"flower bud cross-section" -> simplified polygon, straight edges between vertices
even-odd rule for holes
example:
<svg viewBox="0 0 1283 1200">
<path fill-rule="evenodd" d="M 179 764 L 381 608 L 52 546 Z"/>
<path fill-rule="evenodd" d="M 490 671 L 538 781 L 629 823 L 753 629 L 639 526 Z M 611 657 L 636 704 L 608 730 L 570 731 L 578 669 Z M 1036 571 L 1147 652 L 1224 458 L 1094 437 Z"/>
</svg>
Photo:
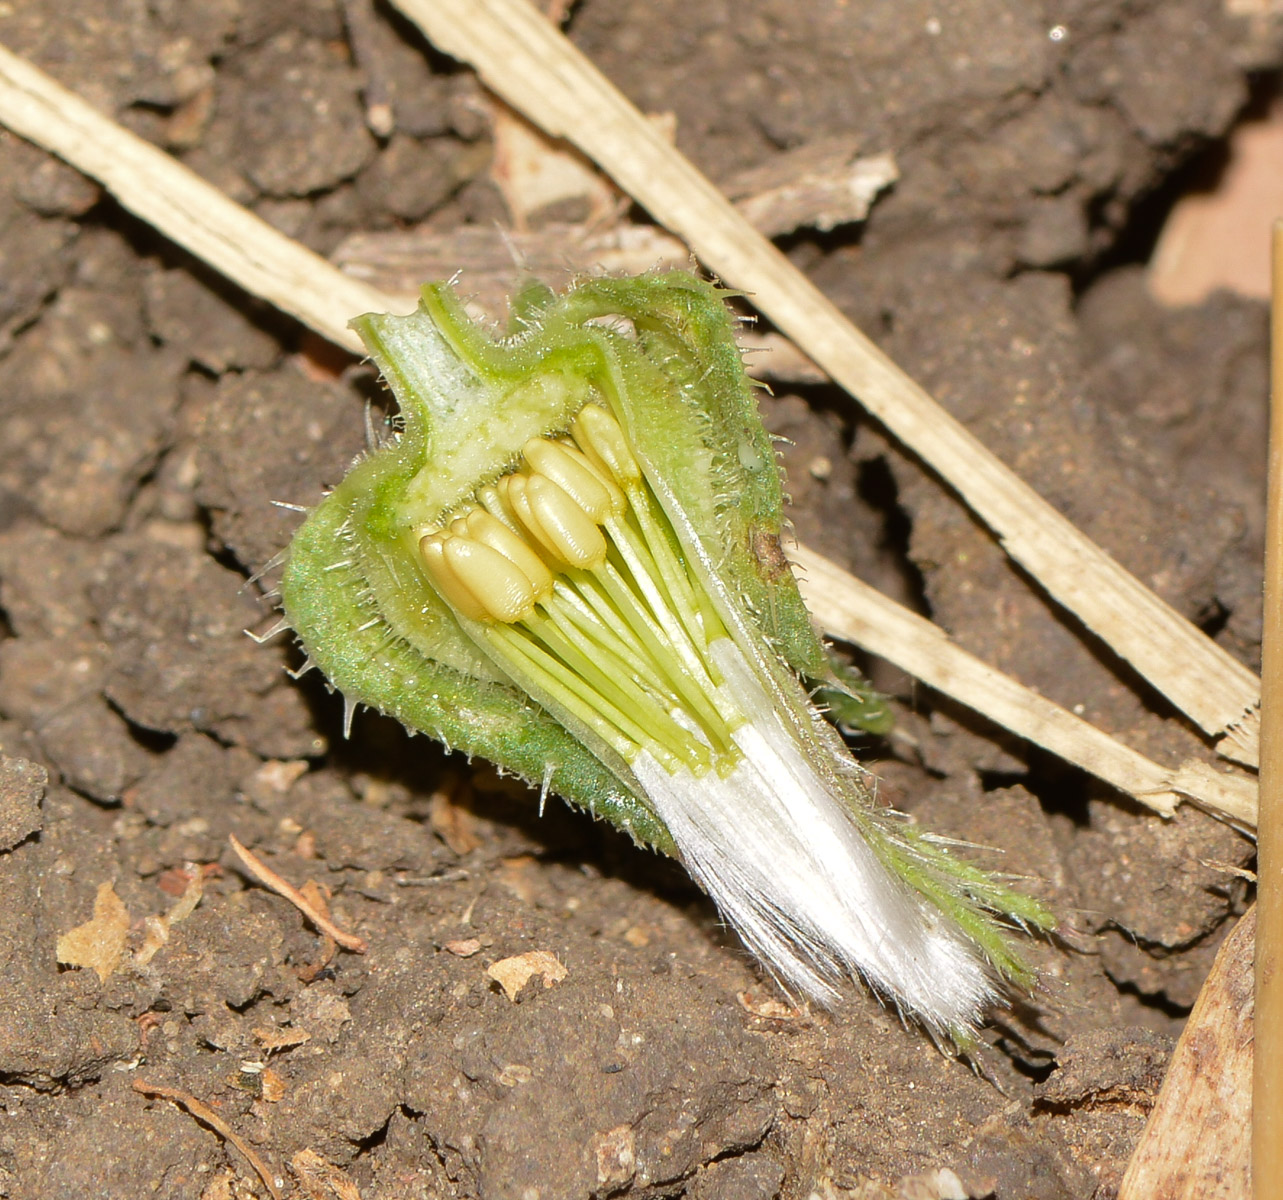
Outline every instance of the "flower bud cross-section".
<svg viewBox="0 0 1283 1200">
<path fill-rule="evenodd" d="M 679 858 L 782 987 L 827 1005 L 854 976 L 937 1036 L 965 1044 L 1003 984 L 1032 982 L 1008 940 L 1008 925 L 1048 927 L 1042 906 L 950 853 L 941 842 L 873 803 L 864 772 L 811 702 L 809 689 L 841 690 L 780 550 L 783 498 L 777 462 L 742 366 L 723 292 L 683 271 L 637 277 L 586 279 L 559 296 L 532 283 L 514 297 L 509 333 L 496 338 L 471 321 L 449 286 L 428 286 L 410 317 L 367 315 L 353 323 L 400 405 L 396 433 L 361 461 L 311 514 L 291 543 L 282 589 L 284 613 L 310 658 L 352 706 L 366 704 L 471 755 L 476 753 L 628 831 L 637 840 Z"/>
</svg>

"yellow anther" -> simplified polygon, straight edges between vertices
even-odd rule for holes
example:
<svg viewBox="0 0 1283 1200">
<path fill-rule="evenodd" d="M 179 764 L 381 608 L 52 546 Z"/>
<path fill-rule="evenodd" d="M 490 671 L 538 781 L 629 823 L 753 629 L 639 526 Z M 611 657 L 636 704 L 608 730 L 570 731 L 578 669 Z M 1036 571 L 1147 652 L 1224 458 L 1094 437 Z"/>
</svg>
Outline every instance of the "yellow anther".
<svg viewBox="0 0 1283 1200">
<path fill-rule="evenodd" d="M 507 500 L 505 478 L 501 478 L 496 485 L 485 485 L 477 491 L 477 499 L 487 512 L 513 531 L 519 533 L 519 524 L 511 507 Z"/>
<path fill-rule="evenodd" d="M 575 439 L 591 460 L 599 462 L 614 479 L 625 486 L 641 481 L 641 472 L 619 424 L 607 410 L 593 402 L 582 408 L 572 424 L 571 431 Z"/>
<path fill-rule="evenodd" d="M 534 471 L 550 479 L 564 491 L 597 523 L 622 514 L 626 506 L 625 496 L 613 482 L 604 481 L 583 455 L 570 448 L 544 438 L 531 438 L 522 449 L 523 456 Z"/>
<path fill-rule="evenodd" d="M 539 536 L 561 560 L 573 567 L 590 570 L 601 566 L 607 555 L 606 541 L 598 525 L 569 494 L 549 478 L 536 473 L 526 481 L 523 499 L 531 514 Z"/>
<path fill-rule="evenodd" d="M 432 582 L 443 597 L 465 616 L 473 620 L 486 619 L 487 610 L 467 586 L 460 581 L 445 560 L 443 545 L 445 539 L 439 533 L 423 537 L 420 541 L 420 552 Z"/>
<path fill-rule="evenodd" d="M 558 442 L 575 461 L 581 465 L 610 490 L 613 504 L 616 495 L 623 507 L 619 510 L 619 514 L 626 510 L 628 503 L 626 496 L 618 487 L 609 468 L 599 459 L 592 458 L 573 442 L 567 438 Z"/>
<path fill-rule="evenodd" d="M 505 476 L 497 481 L 497 489 L 505 504 L 512 513 L 521 531 L 534 539 L 550 558 L 560 560 L 555 547 L 544 533 L 533 513 L 526 493 L 529 477 L 523 474 L 518 473 Z"/>
<path fill-rule="evenodd" d="M 451 537 L 443 543 L 444 563 L 492 619 L 507 623 L 515 622 L 529 615 L 535 604 L 536 596 L 534 585 L 521 569 L 501 553 L 489 546 L 467 537 Z"/>
<path fill-rule="evenodd" d="M 553 592 L 553 577 L 544 561 L 512 529 L 483 509 L 477 508 L 469 513 L 466 522 L 467 533 L 471 538 L 497 551 L 519 568 L 525 574 L 533 588 L 538 599 L 546 599 Z"/>
</svg>

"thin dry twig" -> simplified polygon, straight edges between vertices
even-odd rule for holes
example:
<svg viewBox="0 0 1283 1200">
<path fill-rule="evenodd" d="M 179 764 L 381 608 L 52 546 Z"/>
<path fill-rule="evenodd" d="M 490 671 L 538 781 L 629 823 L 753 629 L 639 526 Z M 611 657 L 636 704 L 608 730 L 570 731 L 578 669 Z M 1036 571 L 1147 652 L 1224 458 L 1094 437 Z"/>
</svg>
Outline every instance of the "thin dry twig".
<svg viewBox="0 0 1283 1200">
<path fill-rule="evenodd" d="M 296 246 L 307 259 L 307 269 L 287 271 L 265 288 L 261 264 L 273 261 L 284 238 L 150 145 L 98 114 L 31 66 L 0 47 L 0 121 L 114 189 L 121 186 L 137 205 L 134 209 L 162 232 L 181 241 L 236 284 L 295 315 L 321 335 L 348 346 L 353 340 L 343 321 L 362 311 L 391 311 L 398 306 L 389 296 L 349 279 L 325 261 Z M 884 656 L 911 673 L 931 670 L 926 680 L 938 690 L 1085 769 L 1161 812 L 1169 812 L 1178 794 L 1244 825 L 1254 821 L 1252 782 L 1219 775 L 1201 762 L 1172 772 L 1149 761 L 1014 681 L 995 686 L 1003 676 L 953 646 L 942 632 L 815 554 L 799 549 L 808 573 L 805 582 L 813 613 L 829 633 Z M 130 163 L 125 177 L 103 164 Z M 86 153 L 85 128 L 94 131 L 92 153 Z M 946 655 L 945 665 L 927 666 L 938 652 Z"/>
<path fill-rule="evenodd" d="M 1000 461 L 867 338 L 771 243 L 757 233 L 727 199 L 553 26 L 524 0 L 393 0 L 441 51 L 472 65 L 489 88 L 553 136 L 566 139 L 595 161 L 658 221 L 683 238 L 707 266 L 733 285 L 750 290 L 754 304 L 837 382 L 938 473 L 994 532 L 1005 550 L 1056 599 L 1211 735 L 1227 734 L 1219 747 L 1227 756 L 1254 765 L 1259 682 L 1251 672 L 1141 584 Z"/>
<path fill-rule="evenodd" d="M 364 955 L 368 948 L 368 943 L 358 935 L 347 933 L 339 928 L 297 889 L 268 867 L 242 844 L 234 835 L 229 834 L 229 842 L 246 869 L 265 886 L 281 895 L 301 911 L 306 918 L 324 934 L 345 948 Z"/>
<path fill-rule="evenodd" d="M 181 1090 L 160 1085 L 149 1084 L 141 1079 L 135 1079 L 132 1086 L 134 1090 L 148 1097 L 165 1099 L 174 1102 L 196 1119 L 211 1128 L 221 1137 L 232 1144 L 246 1159 L 263 1182 L 273 1200 L 284 1200 L 281 1185 L 284 1181 L 275 1175 L 251 1146 L 220 1116 L 197 1098 Z"/>
</svg>

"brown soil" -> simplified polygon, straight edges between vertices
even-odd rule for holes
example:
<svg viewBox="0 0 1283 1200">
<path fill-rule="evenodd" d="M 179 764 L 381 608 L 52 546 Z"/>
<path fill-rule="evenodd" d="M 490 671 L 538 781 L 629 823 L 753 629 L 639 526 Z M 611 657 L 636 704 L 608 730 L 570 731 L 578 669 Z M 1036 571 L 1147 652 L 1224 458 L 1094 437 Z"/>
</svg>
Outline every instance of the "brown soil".
<svg viewBox="0 0 1283 1200">
<path fill-rule="evenodd" d="M 67 168 L 0 134 L 0 959 L 0 1196 L 195 1197 L 266 1195 L 239 1152 L 179 1107 L 133 1090 L 137 1080 L 200 1099 L 257 1150 L 292 1196 L 566 1198 L 614 1195 L 736 1199 L 942 1194 L 905 1177 L 950 1168 L 970 1195 L 1043 1200 L 1113 1196 L 1179 1028 L 1245 889 L 1224 867 L 1251 863 L 1250 843 L 1193 810 L 1166 824 L 877 664 L 876 679 L 897 696 L 897 732 L 862 751 L 878 761 L 883 794 L 933 828 L 994 850 L 1063 916 L 1063 937 L 1029 949 L 1044 973 L 1039 995 L 995 1016 L 975 1069 L 945 1056 L 859 991 L 834 1015 L 790 1011 L 678 868 L 554 802 L 540 818 L 534 796 L 366 712 L 344 742 L 341 703 L 281 645 L 256 646 L 241 631 L 272 624 L 262 571 L 299 518 L 271 502 L 310 505 L 361 448 L 370 375 L 356 366 L 325 382 L 311 341 L 163 243 Z M 1249 664 L 1259 653 L 1266 327 L 1262 306 L 1221 295 L 1196 310 L 1162 311 L 1147 298 L 1139 266 L 1164 190 L 1249 100 L 1248 75 L 1280 61 L 1266 29 L 1225 18 L 1220 0 L 967 0 L 955 5 L 583 0 L 568 26 L 581 47 L 644 108 L 676 112 L 679 145 L 718 181 L 808 141 L 841 134 L 896 156 L 903 178 L 862 229 L 788 238 L 790 255 L 944 404 L 1130 569 Z M 502 221 L 473 80 L 368 0 L 167 4 L 14 1 L 0 14 L 0 38 L 293 234 L 325 252 L 351 231 Z M 767 400 L 767 421 L 794 441 L 785 451 L 800 537 L 941 623 L 969 648 L 1165 762 L 1207 751 L 1188 725 L 1037 593 L 944 488 L 829 388 Z M 286 878 L 327 889 L 336 920 L 369 940 L 368 954 L 334 953 L 291 905 L 248 880 L 227 845 L 232 832 Z M 127 958 L 105 977 L 57 965 L 57 937 L 89 920 L 105 881 L 129 910 Z M 533 980 L 511 1001 L 486 972 L 497 959 L 551 951 L 569 972 L 552 988 Z M 147 962 L 133 956 L 189 881 L 191 863 L 207 865 L 204 900 Z M 391 102 L 396 131 L 375 139 L 363 121 L 363 85 Z"/>
</svg>

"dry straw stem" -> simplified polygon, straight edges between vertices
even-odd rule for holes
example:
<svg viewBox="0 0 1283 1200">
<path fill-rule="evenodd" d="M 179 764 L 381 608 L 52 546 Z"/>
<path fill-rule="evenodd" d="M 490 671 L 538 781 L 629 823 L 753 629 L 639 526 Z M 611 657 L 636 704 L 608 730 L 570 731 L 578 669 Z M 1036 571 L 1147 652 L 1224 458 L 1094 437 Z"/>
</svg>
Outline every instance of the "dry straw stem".
<svg viewBox="0 0 1283 1200">
<path fill-rule="evenodd" d="M 1003 727 L 1114 784 L 1159 813 L 1170 817 L 1181 797 L 1189 800 L 1244 827 L 1256 824 L 1256 783 L 1250 779 L 1222 774 L 1203 763 L 1191 761 L 1172 773 L 956 646 L 942 629 L 893 601 L 802 545 L 795 552 L 803 595 L 829 633 L 887 659 L 936 690 L 961 700 Z"/>
<path fill-rule="evenodd" d="M 1253 1127 L 1252 1144 L 1254 1193 L 1258 1200 L 1277 1195 L 1283 1175 L 1283 792 L 1283 630 L 1283 224 L 1282 220 L 1273 227 L 1271 248 L 1273 289 L 1271 328 L 1271 401 L 1266 535 L 1260 797 L 1261 813 L 1258 854 L 1258 923 L 1255 964 L 1256 1056 L 1253 1078 Z"/>
<path fill-rule="evenodd" d="M 334 272 L 322 257 L 284 236 L 143 139 L 133 137 L 23 59 L 0 44 L 0 119 L 14 132 L 44 147 L 102 183 L 127 209 L 242 286 L 353 353 L 363 353 L 361 342 L 346 325 L 353 315 L 377 308 L 384 298 L 363 283 Z M 308 286 L 319 271 L 328 282 L 324 288 Z"/>
<path fill-rule="evenodd" d="M 762 236 L 559 31 L 525 0 L 393 0 L 441 51 L 472 65 L 491 89 L 553 137 L 565 138 L 592 159 L 659 222 L 684 239 L 707 266 L 732 285 L 750 291 L 754 305 L 903 442 L 941 475 L 998 537 L 1005 550 L 1067 608 L 1210 735 L 1227 734 L 1222 753 L 1253 766 L 1256 760 L 1256 710 L 1260 684 L 1254 675 L 1137 581 L 1004 465 L 848 321 L 771 243 Z"/>
<path fill-rule="evenodd" d="M 1252 908 L 1242 917 L 1222 945 L 1174 1051 L 1163 1084 L 1120 1187 L 1117 1200 L 1245 1200 L 1248 1190 L 1250 1127 L 1249 1096 L 1253 1065 L 1253 1008 L 1250 981 L 1257 908 Z M 1257 1200 L 1272 1200 L 1279 1195 L 1275 1174 L 1257 1190 Z"/>
<path fill-rule="evenodd" d="M 36 69 L 0 47 L 0 121 L 104 183 L 122 202 L 251 293 L 266 298 L 338 344 L 351 345 L 345 319 L 364 311 L 387 311 L 396 307 L 389 297 L 345 277 L 327 262 L 297 247 L 177 163 L 102 116 Z M 958 649 L 939 629 L 867 587 L 826 560 L 801 548 L 811 609 L 829 633 L 872 650 L 956 700 L 1090 772 L 1166 816 L 1181 796 L 1248 827 L 1256 822 L 1253 782 L 1224 776 L 1197 762 L 1173 772 L 1154 764 L 1093 727 Z M 264 262 L 292 263 L 281 277 L 264 278 Z M 115 170 L 118 163 L 130 163 L 129 172 Z"/>
</svg>

